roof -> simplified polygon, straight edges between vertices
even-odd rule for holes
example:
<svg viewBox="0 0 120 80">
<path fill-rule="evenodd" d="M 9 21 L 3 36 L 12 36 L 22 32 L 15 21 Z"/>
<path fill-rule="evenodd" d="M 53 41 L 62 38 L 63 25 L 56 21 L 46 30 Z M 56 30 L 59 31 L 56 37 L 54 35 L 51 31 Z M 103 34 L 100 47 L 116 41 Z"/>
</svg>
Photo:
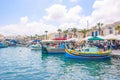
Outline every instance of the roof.
<svg viewBox="0 0 120 80">
<path fill-rule="evenodd" d="M 120 25 L 120 21 L 116 21 L 118 22 L 115 22 L 111 24 L 107 24 L 103 27 L 101 28 L 104 29 L 110 27 L 115 27 L 119 25 Z"/>
</svg>

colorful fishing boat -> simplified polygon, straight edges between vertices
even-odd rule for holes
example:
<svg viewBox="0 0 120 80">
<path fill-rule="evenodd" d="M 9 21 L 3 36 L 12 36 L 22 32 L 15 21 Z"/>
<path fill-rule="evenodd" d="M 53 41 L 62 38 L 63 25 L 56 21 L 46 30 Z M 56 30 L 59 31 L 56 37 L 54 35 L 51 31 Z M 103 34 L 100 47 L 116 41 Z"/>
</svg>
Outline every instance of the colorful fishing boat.
<svg viewBox="0 0 120 80">
<path fill-rule="evenodd" d="M 73 48 L 69 48 L 69 45 L 66 45 L 66 50 L 65 48 L 66 54 L 65 52 L 66 57 L 73 58 L 86 59 L 104 59 L 111 58 L 111 55 L 112 51 L 111 50 L 101 49 L 100 49 L 94 45 L 89 45 L 93 42 L 89 42 L 91 43 L 86 45 L 82 48 L 79 47 L 78 49 L 76 48 L 71 47 Z M 103 40 L 105 40 L 97 36 L 87 39 L 90 41 L 95 41 L 100 40 L 98 41 Z"/>
<path fill-rule="evenodd" d="M 109 58 L 112 56 L 110 55 L 112 51 L 110 50 L 102 51 L 98 51 L 100 50 L 96 47 L 85 47 L 80 50 L 77 49 L 73 50 L 69 49 L 65 49 L 66 52 L 65 53 L 66 57 L 73 58 L 86 59 L 104 59 Z"/>
</svg>

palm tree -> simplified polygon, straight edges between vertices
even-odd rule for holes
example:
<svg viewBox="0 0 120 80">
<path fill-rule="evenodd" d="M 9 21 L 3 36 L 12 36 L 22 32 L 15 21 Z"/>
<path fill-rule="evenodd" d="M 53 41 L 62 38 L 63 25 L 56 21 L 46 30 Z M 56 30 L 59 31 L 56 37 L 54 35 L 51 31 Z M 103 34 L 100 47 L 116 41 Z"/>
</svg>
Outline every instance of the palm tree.
<svg viewBox="0 0 120 80">
<path fill-rule="evenodd" d="M 59 32 L 59 37 L 61 37 L 61 34 L 62 30 L 60 29 L 56 30 Z"/>
<path fill-rule="evenodd" d="M 82 29 L 84 30 L 78 31 L 84 34 L 84 38 L 85 38 L 88 31 L 87 29 Z"/>
<path fill-rule="evenodd" d="M 68 30 L 63 31 L 64 34 L 67 34 L 68 32 Z"/>
<path fill-rule="evenodd" d="M 34 38 L 35 36 L 35 39 L 38 39 L 38 34 L 35 34 Z"/>
<path fill-rule="evenodd" d="M 77 30 L 76 28 L 73 28 L 72 31 L 74 34 L 73 34 L 75 38 Z"/>
<path fill-rule="evenodd" d="M 41 39 L 41 35 L 38 35 L 38 39 Z"/>
<path fill-rule="evenodd" d="M 32 34 L 30 37 L 30 40 L 32 40 L 33 36 L 32 38 Z"/>
<path fill-rule="evenodd" d="M 66 37 L 67 37 L 68 31 L 69 30 L 64 30 L 63 32 Z"/>
<path fill-rule="evenodd" d="M 99 31 L 99 35 L 102 35 L 100 34 L 101 32 L 101 26 L 103 26 L 103 23 L 99 23 L 101 22 L 97 23 L 98 31 Z"/>
<path fill-rule="evenodd" d="M 45 31 L 46 35 L 46 41 L 47 39 L 47 35 L 48 31 L 47 30 Z"/>
<path fill-rule="evenodd" d="M 120 33 L 120 25 L 119 25 L 115 27 L 115 30 L 117 30 L 119 35 Z"/>
</svg>

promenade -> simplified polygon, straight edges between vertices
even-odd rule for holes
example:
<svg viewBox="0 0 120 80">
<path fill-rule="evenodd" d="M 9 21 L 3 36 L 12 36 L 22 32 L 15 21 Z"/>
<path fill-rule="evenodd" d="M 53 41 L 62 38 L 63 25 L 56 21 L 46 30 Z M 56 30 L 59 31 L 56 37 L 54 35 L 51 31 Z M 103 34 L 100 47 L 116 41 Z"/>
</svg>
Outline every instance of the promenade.
<svg viewBox="0 0 120 80">
<path fill-rule="evenodd" d="M 111 53 L 112 57 L 116 58 L 120 58 L 120 50 L 112 50 L 112 55 Z"/>
</svg>

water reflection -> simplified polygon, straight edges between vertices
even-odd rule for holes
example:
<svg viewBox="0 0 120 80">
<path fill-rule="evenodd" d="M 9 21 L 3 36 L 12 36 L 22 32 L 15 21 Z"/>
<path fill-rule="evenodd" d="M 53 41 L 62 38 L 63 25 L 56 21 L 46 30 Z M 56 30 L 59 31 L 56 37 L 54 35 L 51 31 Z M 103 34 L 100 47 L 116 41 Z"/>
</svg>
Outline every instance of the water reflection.
<svg viewBox="0 0 120 80">
<path fill-rule="evenodd" d="M 112 65 L 113 65 L 113 61 L 114 61 L 114 59 L 107 59 L 107 60 L 79 60 L 79 59 L 68 59 L 68 58 L 65 58 L 65 56 L 62 54 L 61 55 L 49 55 L 49 54 L 43 54 L 45 56 L 43 57 L 45 61 L 47 61 L 48 62 L 48 65 L 50 65 L 51 64 L 51 66 L 48 66 L 49 68 L 52 68 L 52 69 L 50 69 L 51 71 L 50 72 L 53 71 L 54 72 L 54 70 L 56 71 L 58 71 L 58 72 L 55 72 L 56 73 L 58 74 L 59 71 L 59 73 L 61 76 L 57 77 L 60 78 L 58 79 L 59 80 L 59 79 L 63 79 L 63 78 L 66 80 L 69 78 L 72 80 L 73 79 L 74 80 L 74 78 L 79 80 L 79 79 L 85 79 L 86 80 L 92 79 L 92 80 L 104 80 L 105 79 L 105 80 L 114 79 L 114 77 L 110 77 L 114 75 L 115 77 L 118 77 L 116 79 L 119 79 L 119 75 L 115 75 L 116 72 L 113 73 L 113 75 L 109 74 L 109 72 L 111 72 L 111 70 L 113 70 Z M 117 70 L 119 70 L 120 68 L 119 68 L 120 67 L 120 65 L 118 64 L 119 67 L 116 66 L 117 68 L 119 68 L 119 69 L 116 70 L 115 68 L 115 71 L 117 71 L 117 73 L 119 73 L 119 71 L 117 71 Z M 59 63 L 59 65 L 58 64 L 56 65 L 56 63 Z M 55 64 L 55 65 L 52 65 Z M 54 70 L 51 70 L 54 69 Z M 76 76 L 76 75 L 78 75 Z M 50 61 L 49 61 L 50 60 Z M 115 60 L 116 61 L 116 60 Z M 118 63 L 118 62 L 117 62 Z M 114 64 L 115 65 L 115 64 Z M 57 68 L 57 69 L 56 69 Z M 106 76 L 107 75 L 107 76 Z"/>
<path fill-rule="evenodd" d="M 113 59 L 103 60 L 88 60 L 70 59 L 66 58 L 64 54 L 43 54 L 39 51 L 34 51 L 27 48 L 22 47 L 20 48 L 13 48 L 1 49 L 0 52 L 0 64 L 3 64 L 1 65 L 0 66 L 0 79 L 7 80 L 69 80 L 67 79 L 72 80 L 120 80 L 120 60 Z"/>
</svg>

